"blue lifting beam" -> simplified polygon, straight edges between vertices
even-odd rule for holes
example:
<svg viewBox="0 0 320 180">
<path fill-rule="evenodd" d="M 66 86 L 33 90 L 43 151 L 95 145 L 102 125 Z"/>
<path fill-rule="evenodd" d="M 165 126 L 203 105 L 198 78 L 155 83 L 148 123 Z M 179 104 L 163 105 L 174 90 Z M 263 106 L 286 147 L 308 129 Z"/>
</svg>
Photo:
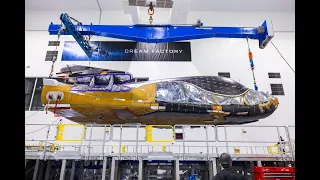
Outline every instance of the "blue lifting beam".
<svg viewBox="0 0 320 180">
<path fill-rule="evenodd" d="M 81 25 L 83 24 L 74 25 L 71 20 L 72 18 L 65 13 L 62 13 L 60 17 L 65 29 L 61 31 L 59 30 L 63 29 L 61 25 L 51 23 L 49 27 L 49 35 L 72 35 L 90 59 L 92 56 L 92 50 L 87 40 L 82 37 L 86 35 L 93 36 L 101 36 L 139 42 L 154 43 L 159 43 L 174 42 L 186 40 L 191 40 L 209 38 L 246 38 L 259 40 L 259 48 L 264 49 L 274 35 L 273 29 L 271 21 L 265 21 L 261 26 L 255 27 L 214 27 L 202 26 L 202 22 L 195 25 L 172 25 L 168 24 L 162 25 L 142 24 L 130 25 Z"/>
</svg>

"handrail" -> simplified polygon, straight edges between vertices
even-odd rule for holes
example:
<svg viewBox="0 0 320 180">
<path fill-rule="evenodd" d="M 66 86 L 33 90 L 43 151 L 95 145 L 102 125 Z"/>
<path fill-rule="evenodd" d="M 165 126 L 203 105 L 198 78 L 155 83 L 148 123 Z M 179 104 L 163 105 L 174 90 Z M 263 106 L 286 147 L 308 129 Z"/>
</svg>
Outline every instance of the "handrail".
<svg viewBox="0 0 320 180">
<path fill-rule="evenodd" d="M 289 151 L 285 154 L 281 151 L 279 152 L 281 156 L 288 156 L 294 159 L 294 145 L 295 141 L 290 138 L 290 133 L 289 126 L 260 126 L 244 125 L 240 126 L 224 125 L 193 125 L 191 126 L 210 127 L 214 133 L 214 139 L 208 139 L 209 128 L 205 128 L 205 132 L 204 139 L 194 140 L 175 140 L 175 143 L 183 143 L 181 144 L 160 144 L 156 143 L 152 144 L 140 139 L 139 138 L 139 129 L 147 126 L 142 124 L 124 125 L 94 124 L 86 124 L 87 131 L 85 131 L 85 139 L 79 144 L 73 144 L 70 142 L 66 142 L 69 144 L 61 144 L 61 149 L 57 151 L 67 151 L 67 147 L 73 147 L 75 152 L 76 152 L 77 147 L 79 152 L 83 152 L 87 157 L 91 157 L 91 154 L 97 150 L 104 156 L 106 154 L 105 149 L 108 153 L 110 147 L 114 149 L 118 145 L 120 150 L 111 153 L 118 153 L 119 157 L 128 153 L 134 153 L 137 159 L 140 153 L 144 153 L 143 148 L 146 147 L 148 152 L 150 151 L 150 147 L 160 146 L 165 147 L 166 151 L 177 152 L 181 154 L 186 159 L 186 155 L 190 153 L 192 148 L 200 148 L 197 153 L 204 153 L 207 158 L 211 158 L 213 154 L 220 154 L 223 147 L 226 151 L 232 154 L 229 150 L 234 149 L 245 148 L 245 154 L 259 154 L 257 149 L 262 147 L 263 154 L 269 154 L 269 148 L 271 144 L 277 143 L 277 141 L 267 141 L 263 140 L 259 141 L 235 140 L 228 139 L 228 133 L 227 129 L 231 127 L 242 127 L 240 128 L 252 127 L 258 128 L 271 127 L 277 129 L 278 138 L 280 135 L 279 128 L 285 128 L 285 131 L 287 138 L 289 137 L 288 141 L 283 141 Z M 42 137 L 25 139 L 25 141 L 37 142 L 38 141 L 43 141 L 47 144 L 56 140 L 49 137 L 50 129 L 52 130 L 51 126 L 57 126 L 60 124 L 24 124 L 27 126 L 47 126 L 45 130 L 47 129 L 47 133 L 43 134 L 46 138 Z M 123 139 L 123 130 L 120 130 L 120 138 L 114 140 L 114 132 L 116 128 L 125 128 L 130 127 L 136 128 L 136 135 L 135 139 Z M 99 139 L 94 139 L 92 136 L 95 127 L 104 127 L 103 137 Z M 221 130 L 225 132 L 225 140 L 218 139 L 218 135 Z M 189 142 L 205 143 L 205 145 L 191 146 L 185 144 Z M 188 125 L 175 125 L 174 128 L 177 126 L 182 127 L 183 136 L 185 139 L 185 127 L 191 127 Z M 39 152 L 43 152 L 43 157 L 45 160 L 46 154 L 50 152 L 45 148 Z M 230 143 L 247 143 L 252 145 L 233 145 Z M 268 144 L 270 145 L 256 146 L 251 144 L 260 144 L 262 143 Z M 108 137 L 106 137 L 106 128 L 110 128 Z M 123 153 L 121 147 L 126 146 L 126 153 Z M 220 145 L 217 143 L 225 143 L 225 145 Z M 90 138 L 86 138 L 88 134 Z M 103 143 L 101 144 L 96 144 L 94 143 Z M 177 151 L 173 148 L 179 149 Z M 129 143 L 135 143 L 133 144 L 127 144 Z"/>
</svg>

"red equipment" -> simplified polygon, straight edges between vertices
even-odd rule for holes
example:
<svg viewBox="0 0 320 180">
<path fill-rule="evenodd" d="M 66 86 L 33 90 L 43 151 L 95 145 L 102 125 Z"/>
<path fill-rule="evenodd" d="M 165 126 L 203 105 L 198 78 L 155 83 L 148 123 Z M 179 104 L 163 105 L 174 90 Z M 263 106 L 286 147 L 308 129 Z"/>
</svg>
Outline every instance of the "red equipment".
<svg viewBox="0 0 320 180">
<path fill-rule="evenodd" d="M 295 168 L 291 167 L 253 167 L 254 175 L 254 180 L 294 180 L 295 178 Z"/>
</svg>

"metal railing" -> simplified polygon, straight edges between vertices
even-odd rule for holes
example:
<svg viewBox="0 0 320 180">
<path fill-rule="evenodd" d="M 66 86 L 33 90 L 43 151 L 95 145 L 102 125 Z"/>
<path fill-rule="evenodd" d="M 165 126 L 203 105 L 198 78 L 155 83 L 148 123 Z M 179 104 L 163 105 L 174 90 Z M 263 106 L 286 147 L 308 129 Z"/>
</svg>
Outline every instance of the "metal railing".
<svg viewBox="0 0 320 180">
<path fill-rule="evenodd" d="M 183 139 L 177 139 L 171 143 L 158 143 L 146 142 L 144 133 L 145 125 L 107 125 L 91 124 L 85 125 L 86 129 L 83 141 L 72 142 L 56 141 L 57 131 L 55 127 L 59 124 L 25 124 L 26 129 L 30 126 L 34 127 L 45 126 L 34 131 L 30 130 L 26 131 L 26 152 L 30 151 L 27 148 L 30 143 L 36 144 L 42 142 L 37 151 L 39 157 L 46 159 L 48 154 L 68 152 L 73 152 L 77 155 L 87 158 L 96 157 L 102 157 L 112 155 L 120 157 L 125 156 L 131 156 L 137 158 L 153 151 L 171 152 L 183 158 L 190 156 L 200 157 L 209 159 L 225 152 L 232 154 L 247 155 L 257 155 L 274 156 L 275 154 L 270 151 L 271 147 L 278 143 L 278 139 L 282 135 L 288 140 L 282 142 L 286 151 L 278 150 L 276 153 L 277 156 L 285 156 L 294 159 L 295 155 L 294 143 L 295 143 L 292 130 L 290 131 L 294 126 L 242 126 L 231 125 L 231 126 L 196 125 L 199 132 L 195 134 L 190 133 L 191 129 L 190 126 L 182 125 L 174 125 L 174 131 L 182 132 Z M 242 134 L 246 134 L 246 131 L 251 128 L 260 129 L 254 131 L 261 133 L 261 129 L 265 129 L 270 128 L 275 130 L 275 133 L 265 134 L 263 140 L 249 140 L 245 138 L 238 140 L 231 137 L 236 135 L 234 128 L 238 128 L 242 129 Z M 193 137 L 202 133 L 204 136 L 197 139 L 188 138 L 188 136 Z M 130 133 L 126 136 L 123 134 L 125 129 L 131 129 Z M 119 131 L 118 136 L 114 133 Z M 281 129 L 283 133 L 281 134 Z"/>
</svg>

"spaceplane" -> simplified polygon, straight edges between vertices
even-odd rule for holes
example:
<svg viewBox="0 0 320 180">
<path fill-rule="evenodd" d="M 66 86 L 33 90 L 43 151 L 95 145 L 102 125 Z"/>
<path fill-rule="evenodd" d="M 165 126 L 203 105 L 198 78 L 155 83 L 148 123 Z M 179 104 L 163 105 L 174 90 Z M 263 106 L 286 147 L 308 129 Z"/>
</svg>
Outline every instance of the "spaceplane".
<svg viewBox="0 0 320 180">
<path fill-rule="evenodd" d="M 57 75 L 64 78 L 65 82 L 58 81 L 55 79 L 44 79 L 41 99 L 47 110 L 78 123 L 116 124 L 139 123 L 149 125 L 173 125 L 177 124 L 198 125 L 241 124 L 251 123 L 270 116 L 278 107 L 278 99 L 267 93 L 250 89 L 235 81 L 229 78 L 217 76 L 199 76 L 181 77 L 140 82 L 133 82 L 131 73 L 100 68 L 74 65 L 63 68 Z"/>
</svg>

